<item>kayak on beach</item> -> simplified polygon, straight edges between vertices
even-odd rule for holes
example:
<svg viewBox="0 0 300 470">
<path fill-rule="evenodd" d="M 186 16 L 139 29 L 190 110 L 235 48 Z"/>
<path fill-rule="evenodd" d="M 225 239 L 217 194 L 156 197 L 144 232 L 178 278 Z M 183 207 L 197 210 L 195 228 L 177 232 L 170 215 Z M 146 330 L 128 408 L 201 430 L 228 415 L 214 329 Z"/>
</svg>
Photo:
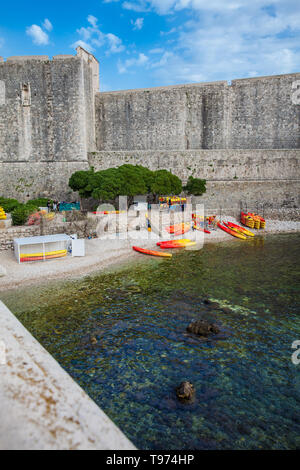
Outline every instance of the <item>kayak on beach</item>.
<svg viewBox="0 0 300 470">
<path fill-rule="evenodd" d="M 223 225 L 222 226 L 220 222 L 217 223 L 218 227 L 229 234 L 233 236 L 241 239 L 246 240 L 247 238 L 246 236 L 241 234 L 241 233 L 236 232 Z"/>
<path fill-rule="evenodd" d="M 132 246 L 133 250 L 139 252 L 143 254 L 155 256 L 166 257 L 172 257 L 172 254 L 168 253 L 161 252 L 153 250 L 151 250 L 135 246 Z"/>
<path fill-rule="evenodd" d="M 190 230 L 190 224 L 188 223 L 181 223 L 166 227 L 165 229 L 168 233 L 172 234 L 177 235 L 183 234 Z"/>
<path fill-rule="evenodd" d="M 185 245 L 183 244 L 188 243 L 192 241 L 189 239 L 172 239 L 174 240 L 170 240 L 157 242 L 157 246 L 161 246 L 165 244 L 180 244 Z"/>
<path fill-rule="evenodd" d="M 20 257 L 20 262 L 29 262 L 33 261 L 42 260 L 46 259 L 46 260 L 50 259 L 54 259 L 64 257 L 68 254 L 65 253 L 60 253 L 62 254 L 48 255 L 44 257 L 44 256 L 26 257 Z"/>
<path fill-rule="evenodd" d="M 196 245 L 196 242 L 192 241 L 188 242 L 183 244 L 177 243 L 165 243 L 160 245 L 160 248 L 165 249 L 170 248 L 168 249 L 183 248 Z"/>
<path fill-rule="evenodd" d="M 243 234 L 250 236 L 255 236 L 255 234 L 249 230 L 245 228 L 231 222 L 227 222 L 226 224 L 229 228 L 236 229 Z"/>
</svg>

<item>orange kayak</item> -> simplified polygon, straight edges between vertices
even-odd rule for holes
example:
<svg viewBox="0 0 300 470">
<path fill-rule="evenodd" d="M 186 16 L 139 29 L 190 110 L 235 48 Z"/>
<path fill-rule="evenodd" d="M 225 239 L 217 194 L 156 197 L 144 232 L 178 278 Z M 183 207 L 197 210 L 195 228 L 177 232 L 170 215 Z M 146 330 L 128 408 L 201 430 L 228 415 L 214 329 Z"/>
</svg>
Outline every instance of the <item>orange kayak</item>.
<svg viewBox="0 0 300 470">
<path fill-rule="evenodd" d="M 237 238 L 244 239 L 244 241 L 247 237 L 230 229 L 227 227 L 218 223 L 218 227 L 229 234 Z"/>
<path fill-rule="evenodd" d="M 186 223 L 179 223 L 165 228 L 167 232 L 175 235 L 179 235 L 185 233 L 189 230 L 190 230 L 190 224 Z"/>
<path fill-rule="evenodd" d="M 164 257 L 172 257 L 172 254 L 158 251 L 152 250 L 147 249 L 135 246 L 132 246 L 133 250 L 139 252 L 143 254 L 155 256 Z"/>
<path fill-rule="evenodd" d="M 192 241 L 191 241 L 184 244 L 177 243 L 171 243 L 169 244 L 165 243 L 159 246 L 163 249 L 167 249 L 168 248 L 172 249 L 179 248 L 185 248 L 187 247 L 196 245 L 196 242 Z"/>
<path fill-rule="evenodd" d="M 185 244 L 190 242 L 192 240 L 188 239 L 174 239 L 170 240 L 157 242 L 157 246 L 161 246 L 165 244 Z"/>
<path fill-rule="evenodd" d="M 246 235 L 253 236 L 255 235 L 249 230 L 248 230 L 245 228 L 231 222 L 227 222 L 226 226 L 227 225 L 230 228 L 236 229 Z"/>
</svg>

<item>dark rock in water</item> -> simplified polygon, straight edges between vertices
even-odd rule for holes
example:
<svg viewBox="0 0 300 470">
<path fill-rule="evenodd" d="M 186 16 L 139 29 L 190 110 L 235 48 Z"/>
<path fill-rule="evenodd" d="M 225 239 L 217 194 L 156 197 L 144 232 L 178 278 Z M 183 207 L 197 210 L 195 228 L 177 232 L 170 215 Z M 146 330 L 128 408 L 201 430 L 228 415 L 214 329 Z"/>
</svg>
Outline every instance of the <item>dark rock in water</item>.
<svg viewBox="0 0 300 470">
<path fill-rule="evenodd" d="M 225 308 L 222 308 L 222 311 L 227 314 L 231 314 L 232 312 L 233 311 L 229 308 L 227 307 L 223 307 Z"/>
<path fill-rule="evenodd" d="M 208 298 L 205 298 L 203 302 L 206 305 L 213 309 L 218 308 L 219 308 L 219 304 L 216 302 L 214 302 Z"/>
<path fill-rule="evenodd" d="M 204 320 L 193 321 L 187 328 L 187 332 L 195 334 L 201 336 L 206 337 L 211 334 L 216 334 L 220 332 L 220 330 L 216 324 L 210 323 L 208 321 Z"/>
<path fill-rule="evenodd" d="M 193 401 L 193 400 L 195 396 L 195 390 L 193 384 L 187 381 L 183 381 L 176 389 L 176 394 L 179 400 L 181 401 L 188 402 Z"/>
</svg>

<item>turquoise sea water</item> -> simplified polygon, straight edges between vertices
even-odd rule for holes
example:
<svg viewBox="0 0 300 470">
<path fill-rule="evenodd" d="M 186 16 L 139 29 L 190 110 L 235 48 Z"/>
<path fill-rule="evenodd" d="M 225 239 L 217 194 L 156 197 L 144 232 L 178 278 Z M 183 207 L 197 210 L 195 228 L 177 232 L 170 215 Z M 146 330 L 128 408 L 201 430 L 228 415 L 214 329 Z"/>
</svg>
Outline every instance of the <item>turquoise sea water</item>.
<svg viewBox="0 0 300 470">
<path fill-rule="evenodd" d="M 162 260 L 141 258 L 141 262 L 114 272 L 88 277 L 80 281 L 57 284 L 42 288 L 19 290 L 17 295 L 13 293 L 0 294 L 1 298 L 31 332 L 114 421 L 139 449 L 300 449 L 300 365 L 294 365 L 291 360 L 293 341 L 300 340 L 299 295 L 299 261 L 300 235 L 279 235 L 207 246 L 199 252 L 177 252 L 171 260 Z M 205 340 L 187 333 L 186 328 L 191 321 L 200 318 L 212 320 L 219 325 L 222 332 Z M 196 401 L 191 404 L 183 404 L 177 401 L 175 389 L 183 379 L 192 382 L 196 390 Z M 208 305 L 203 301 L 208 298 L 215 303 Z"/>
</svg>

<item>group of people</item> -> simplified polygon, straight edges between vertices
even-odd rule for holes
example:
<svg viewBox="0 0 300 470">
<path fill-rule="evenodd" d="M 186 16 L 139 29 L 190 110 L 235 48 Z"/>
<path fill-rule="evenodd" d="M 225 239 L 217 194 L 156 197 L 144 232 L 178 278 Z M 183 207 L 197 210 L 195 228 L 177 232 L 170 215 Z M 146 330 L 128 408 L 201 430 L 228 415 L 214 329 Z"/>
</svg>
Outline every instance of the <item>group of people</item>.
<svg viewBox="0 0 300 470">
<path fill-rule="evenodd" d="M 51 201 L 53 200 L 48 200 L 47 203 L 48 212 L 54 211 L 52 212 L 58 212 L 59 210 L 60 202 L 55 200 Z"/>
</svg>

